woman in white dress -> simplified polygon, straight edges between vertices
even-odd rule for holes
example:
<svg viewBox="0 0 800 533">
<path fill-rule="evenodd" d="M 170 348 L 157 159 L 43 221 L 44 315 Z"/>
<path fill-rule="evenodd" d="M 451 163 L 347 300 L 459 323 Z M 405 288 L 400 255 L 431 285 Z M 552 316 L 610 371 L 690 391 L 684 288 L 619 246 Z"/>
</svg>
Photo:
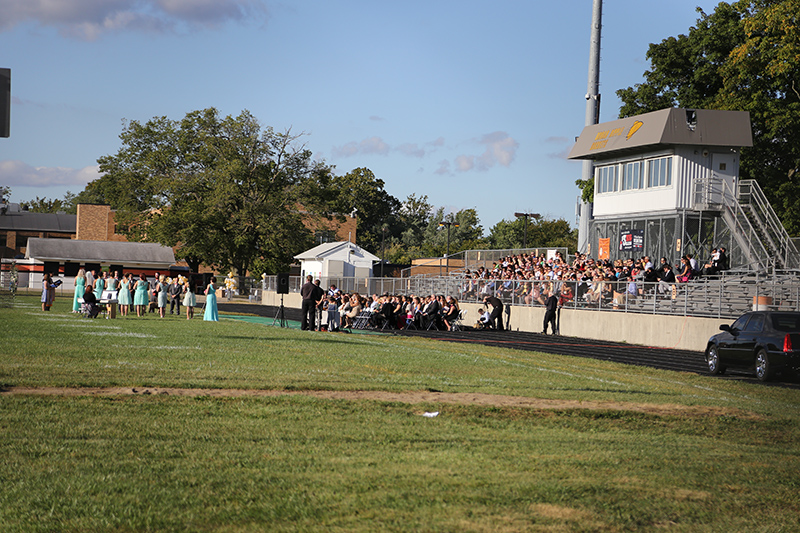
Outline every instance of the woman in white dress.
<svg viewBox="0 0 800 533">
<path fill-rule="evenodd" d="M 182 303 L 186 309 L 186 314 L 187 320 L 192 319 L 194 314 L 194 308 L 196 305 L 196 297 L 192 289 L 191 284 L 188 280 L 184 283 L 185 295 Z"/>
</svg>

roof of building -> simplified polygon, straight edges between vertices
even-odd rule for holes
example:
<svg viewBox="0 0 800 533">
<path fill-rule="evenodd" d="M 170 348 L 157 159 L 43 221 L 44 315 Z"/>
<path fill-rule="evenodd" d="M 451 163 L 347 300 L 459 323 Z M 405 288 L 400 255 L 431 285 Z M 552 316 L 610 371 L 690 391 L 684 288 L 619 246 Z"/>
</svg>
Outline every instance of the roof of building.
<svg viewBox="0 0 800 533">
<path fill-rule="evenodd" d="M 155 243 L 148 243 L 62 239 L 28 238 L 26 257 L 42 261 L 63 261 L 89 263 L 102 263 L 128 265 L 152 265 L 166 268 L 176 262 L 172 248 Z"/>
<path fill-rule="evenodd" d="M 350 241 L 345 241 L 335 242 L 323 243 L 313 248 L 294 256 L 295 259 L 302 260 L 315 260 L 330 258 L 340 255 L 344 258 L 349 254 L 351 250 L 358 258 L 373 261 L 381 259 Z"/>
<path fill-rule="evenodd" d="M 0 215 L 0 230 L 11 231 L 28 231 L 45 232 L 76 233 L 77 221 L 77 216 L 61 213 L 41 213 L 25 211 L 11 208 L 7 210 L 4 214 Z M 17 204 L 8 204 L 14 206 Z"/>
<path fill-rule="evenodd" d="M 685 145 L 736 148 L 752 146 L 752 134 L 749 112 L 739 111 L 669 108 L 653 112 L 585 127 L 569 154 L 567 159 L 608 159 L 627 152 L 645 152 L 677 145 Z"/>
</svg>

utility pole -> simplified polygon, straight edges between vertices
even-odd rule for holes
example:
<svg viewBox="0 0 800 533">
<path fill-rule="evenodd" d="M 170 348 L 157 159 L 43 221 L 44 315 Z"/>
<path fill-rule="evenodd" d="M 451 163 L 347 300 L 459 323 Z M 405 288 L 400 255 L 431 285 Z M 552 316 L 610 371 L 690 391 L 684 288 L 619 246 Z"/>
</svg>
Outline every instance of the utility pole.
<svg viewBox="0 0 800 533">
<path fill-rule="evenodd" d="M 523 249 L 527 249 L 527 236 L 528 218 L 534 218 L 538 220 L 540 218 L 540 214 L 536 213 L 520 213 L 518 212 L 514 214 L 517 217 L 524 217 L 524 232 Z"/>
<path fill-rule="evenodd" d="M 599 124 L 600 106 L 599 79 L 600 69 L 600 54 L 602 19 L 602 0 L 593 0 L 593 5 L 587 92 L 585 96 L 586 102 L 585 126 Z M 589 242 L 589 233 L 592 216 L 592 204 L 580 199 L 579 206 L 578 249 L 579 253 L 586 253 Z M 592 178 L 594 169 L 592 160 L 583 160 L 581 180 L 587 181 Z"/>
<path fill-rule="evenodd" d="M 459 227 L 459 224 L 453 220 L 452 221 L 452 217 L 447 221 L 443 221 L 439 223 L 439 227 L 447 227 L 447 234 L 446 257 L 446 272 L 449 276 L 449 272 L 450 238 L 450 227 Z"/>
</svg>

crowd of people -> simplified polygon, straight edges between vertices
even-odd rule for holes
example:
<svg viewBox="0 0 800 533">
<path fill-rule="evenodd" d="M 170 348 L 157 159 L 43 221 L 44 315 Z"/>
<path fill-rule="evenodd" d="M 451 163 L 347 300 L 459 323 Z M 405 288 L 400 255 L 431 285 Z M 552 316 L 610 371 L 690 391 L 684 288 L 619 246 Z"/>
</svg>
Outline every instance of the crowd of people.
<svg viewBox="0 0 800 533">
<path fill-rule="evenodd" d="M 160 318 L 165 318 L 169 307 L 169 314 L 181 316 L 181 305 L 185 308 L 186 319 L 191 320 L 194 316 L 194 310 L 197 305 L 196 296 L 188 279 L 181 275 L 171 278 L 157 272 L 151 282 L 143 272 L 137 278 L 131 273 L 120 275 L 119 271 L 112 272 L 81 268 L 75 278 L 72 313 L 81 313 L 90 318 L 96 318 L 105 306 L 107 310 L 106 318 L 113 318 L 112 307 L 118 306 L 120 317 L 132 316 L 134 312 L 138 318 L 150 313 L 158 313 Z M 218 311 L 216 299 L 216 278 L 212 277 L 205 291 L 206 298 L 203 319 L 209 321 L 218 321 Z M 43 279 L 42 310 L 49 310 L 55 294 L 52 277 L 46 273 Z M 109 297 L 104 299 L 104 290 Z"/>
<path fill-rule="evenodd" d="M 682 255 L 679 265 L 674 268 L 664 256 L 656 266 L 648 255 L 637 259 L 615 260 L 596 260 L 583 254 L 576 253 L 572 261 L 568 261 L 558 252 L 550 257 L 527 254 L 510 255 L 494 263 L 491 268 L 481 267 L 472 272 L 466 270 L 461 288 L 462 300 L 480 300 L 488 296 L 496 296 L 500 298 L 530 305 L 536 304 L 545 305 L 550 294 L 558 295 L 558 304 L 562 306 L 567 302 L 578 301 L 597 303 L 604 298 L 614 301 L 643 295 L 646 290 L 655 290 L 662 294 L 672 290 L 673 286 L 704 276 L 716 275 L 729 268 L 725 247 L 714 248 L 708 261 L 701 266 L 691 254 Z"/>
<path fill-rule="evenodd" d="M 421 329 L 453 330 L 462 316 L 457 297 L 431 294 L 427 296 L 378 294 L 367 296 L 355 292 L 348 294 L 341 291 L 334 284 L 326 291 L 320 287 L 320 281 L 307 276 L 305 284 L 301 287 L 302 313 L 301 329 L 306 330 L 325 329 L 329 331 L 362 327 L 398 329 L 410 328 Z M 320 318 L 325 312 L 325 319 Z"/>
<path fill-rule="evenodd" d="M 309 275 L 301 289 L 303 320 L 300 328 L 305 330 L 324 329 L 331 331 L 354 327 L 403 328 L 453 330 L 462 315 L 458 300 L 485 303 L 473 327 L 503 330 L 503 301 L 545 307 L 543 332 L 558 333 L 557 310 L 570 302 L 583 302 L 588 305 L 609 302 L 616 306 L 625 300 L 641 296 L 647 291 L 670 295 L 676 286 L 700 277 L 716 275 L 729 267 L 725 247 L 714 248 L 708 261 L 701 266 L 691 254 L 684 255 L 675 267 L 664 256 L 656 266 L 648 255 L 637 259 L 614 260 L 597 260 L 577 252 L 570 262 L 557 252 L 549 257 L 524 253 L 505 257 L 489 267 L 482 266 L 474 271 L 465 271 L 458 296 L 432 294 L 428 296 L 377 294 L 368 296 L 357 293 L 345 294 L 333 285 L 326 291 Z"/>
</svg>

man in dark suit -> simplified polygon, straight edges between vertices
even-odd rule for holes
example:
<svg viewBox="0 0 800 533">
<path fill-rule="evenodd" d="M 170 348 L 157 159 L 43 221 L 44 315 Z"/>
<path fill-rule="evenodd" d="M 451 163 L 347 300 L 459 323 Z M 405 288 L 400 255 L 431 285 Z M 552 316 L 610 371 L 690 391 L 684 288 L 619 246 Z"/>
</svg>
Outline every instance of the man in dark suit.
<svg viewBox="0 0 800 533">
<path fill-rule="evenodd" d="M 302 307 L 301 305 L 302 315 L 301 330 L 315 330 L 315 319 L 317 299 L 316 296 L 318 287 L 313 282 L 313 277 L 310 275 L 306 275 L 306 282 L 301 288 L 300 292 L 302 300 Z"/>
<path fill-rule="evenodd" d="M 173 280 L 168 289 L 168 295 L 170 298 L 170 314 L 173 314 L 173 309 L 177 308 L 177 315 L 180 316 L 181 296 L 183 289 L 182 285 L 178 281 L 177 275 Z"/>
<path fill-rule="evenodd" d="M 492 305 L 492 311 L 489 320 L 490 327 L 495 327 L 499 332 L 504 330 L 502 313 L 503 311 L 503 304 L 500 299 L 494 296 L 486 296 L 483 301 L 488 305 Z"/>
<path fill-rule="evenodd" d="M 423 312 L 424 327 L 425 326 L 426 330 L 432 322 L 436 323 L 439 313 L 441 309 L 438 301 L 435 295 L 433 293 L 430 297 L 430 301 L 428 305 Z"/>
<path fill-rule="evenodd" d="M 556 315 L 558 304 L 558 299 L 552 290 L 550 293 L 545 303 L 546 313 L 545 311 L 543 326 L 543 334 L 547 334 L 548 330 L 548 324 L 551 324 L 552 334 L 554 335 L 558 334 L 556 319 Z"/>
</svg>

